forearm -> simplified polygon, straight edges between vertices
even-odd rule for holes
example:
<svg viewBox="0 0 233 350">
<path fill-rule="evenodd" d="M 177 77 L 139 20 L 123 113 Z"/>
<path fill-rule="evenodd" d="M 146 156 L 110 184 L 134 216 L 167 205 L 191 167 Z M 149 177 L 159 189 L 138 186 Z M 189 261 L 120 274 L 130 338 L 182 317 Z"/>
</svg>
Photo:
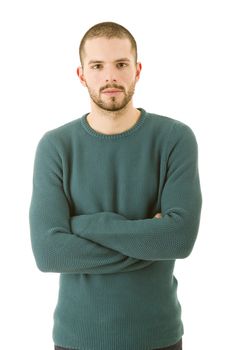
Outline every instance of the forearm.
<svg viewBox="0 0 233 350">
<path fill-rule="evenodd" d="M 37 265 L 40 270 L 44 272 L 72 273 L 89 274 L 103 274 L 125 272 L 134 271 L 150 265 L 150 262 L 140 260 L 126 256 L 117 251 L 81 237 L 77 234 L 80 226 L 76 225 L 76 235 L 71 232 L 68 226 L 63 224 L 58 226 L 41 228 L 41 218 L 45 219 L 45 213 L 41 213 L 33 201 L 30 210 L 30 227 L 32 248 Z"/>
<path fill-rule="evenodd" d="M 199 216 L 197 213 L 195 219 L 187 214 L 184 210 L 178 209 L 174 209 L 161 218 L 157 218 L 137 220 L 129 220 L 124 216 L 109 212 L 96 213 L 91 216 L 82 215 L 80 219 L 80 224 L 82 227 L 81 236 L 87 238 L 108 248 L 116 250 L 121 253 L 138 259 L 147 260 L 163 260 L 184 258 L 188 256 L 192 250 L 197 234 L 199 222 Z M 74 225 L 75 217 L 71 221 Z"/>
</svg>

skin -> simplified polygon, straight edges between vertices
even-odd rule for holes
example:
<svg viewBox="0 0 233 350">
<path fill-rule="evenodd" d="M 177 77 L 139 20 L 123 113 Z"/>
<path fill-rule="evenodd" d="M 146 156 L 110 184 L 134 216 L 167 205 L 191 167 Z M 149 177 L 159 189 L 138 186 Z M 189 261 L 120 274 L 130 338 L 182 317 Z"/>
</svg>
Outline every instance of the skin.
<svg viewBox="0 0 233 350">
<path fill-rule="evenodd" d="M 106 134 L 116 134 L 125 131 L 130 128 L 136 123 L 140 116 L 140 111 L 133 106 L 132 98 L 135 86 L 140 77 L 141 67 L 141 63 L 135 63 L 135 57 L 131 47 L 130 41 L 126 38 L 122 39 L 114 38 L 110 39 L 104 38 L 95 38 L 87 40 L 84 48 L 83 67 L 78 67 L 77 71 L 81 84 L 87 88 L 90 96 L 91 108 L 91 112 L 87 117 L 87 121 L 94 130 Z"/>
<path fill-rule="evenodd" d="M 139 80 L 142 67 L 140 62 L 135 63 L 135 54 L 132 49 L 131 44 L 128 38 L 107 38 L 101 37 L 87 40 L 84 47 L 84 52 L 82 66 L 77 67 L 77 74 L 81 83 L 88 91 L 90 97 L 91 111 L 87 116 L 87 121 L 93 130 L 98 132 L 109 135 L 121 133 L 133 127 L 137 122 L 140 117 L 140 111 L 134 107 L 132 99 L 136 84 Z M 158 219 L 161 218 L 161 213 L 157 213 L 154 217 Z"/>
</svg>

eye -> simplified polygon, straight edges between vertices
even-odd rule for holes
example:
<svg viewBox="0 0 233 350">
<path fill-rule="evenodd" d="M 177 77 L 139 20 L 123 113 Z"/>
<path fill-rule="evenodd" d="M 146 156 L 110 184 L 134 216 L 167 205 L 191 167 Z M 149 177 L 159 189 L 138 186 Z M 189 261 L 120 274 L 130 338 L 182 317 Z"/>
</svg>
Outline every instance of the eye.
<svg viewBox="0 0 233 350">
<path fill-rule="evenodd" d="M 117 64 L 117 67 L 120 68 L 124 68 L 128 66 L 128 64 L 123 62 L 121 62 Z"/>
<path fill-rule="evenodd" d="M 93 68 L 91 69 L 98 70 L 102 68 L 102 65 L 100 64 L 96 64 L 90 67 Z"/>
</svg>

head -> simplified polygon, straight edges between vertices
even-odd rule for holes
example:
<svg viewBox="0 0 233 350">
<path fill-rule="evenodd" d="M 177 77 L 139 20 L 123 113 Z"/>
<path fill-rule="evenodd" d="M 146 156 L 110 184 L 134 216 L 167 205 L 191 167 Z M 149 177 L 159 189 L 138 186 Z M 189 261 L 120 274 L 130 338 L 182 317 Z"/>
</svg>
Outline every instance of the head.
<svg viewBox="0 0 233 350">
<path fill-rule="evenodd" d="M 139 79 L 142 64 L 137 62 L 137 48 L 136 41 L 128 30 L 119 24 L 111 22 L 103 22 L 91 27 L 86 33 L 82 39 L 80 44 L 79 51 L 81 66 L 76 69 L 81 82 L 88 90 L 92 103 L 102 109 L 110 111 L 117 111 L 122 109 L 131 102 L 134 92 L 136 83 Z"/>
</svg>

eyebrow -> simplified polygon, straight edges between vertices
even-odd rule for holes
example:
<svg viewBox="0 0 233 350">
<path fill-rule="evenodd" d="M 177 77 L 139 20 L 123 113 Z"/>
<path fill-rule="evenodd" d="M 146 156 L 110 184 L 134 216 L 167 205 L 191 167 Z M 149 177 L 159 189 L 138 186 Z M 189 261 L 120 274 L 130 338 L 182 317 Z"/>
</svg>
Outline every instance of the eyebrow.
<svg viewBox="0 0 233 350">
<path fill-rule="evenodd" d="M 87 63 L 90 65 L 93 64 L 97 64 L 104 63 L 104 61 L 98 60 L 91 60 Z M 121 58 L 114 61 L 115 62 L 130 62 L 130 59 L 126 58 Z"/>
</svg>

